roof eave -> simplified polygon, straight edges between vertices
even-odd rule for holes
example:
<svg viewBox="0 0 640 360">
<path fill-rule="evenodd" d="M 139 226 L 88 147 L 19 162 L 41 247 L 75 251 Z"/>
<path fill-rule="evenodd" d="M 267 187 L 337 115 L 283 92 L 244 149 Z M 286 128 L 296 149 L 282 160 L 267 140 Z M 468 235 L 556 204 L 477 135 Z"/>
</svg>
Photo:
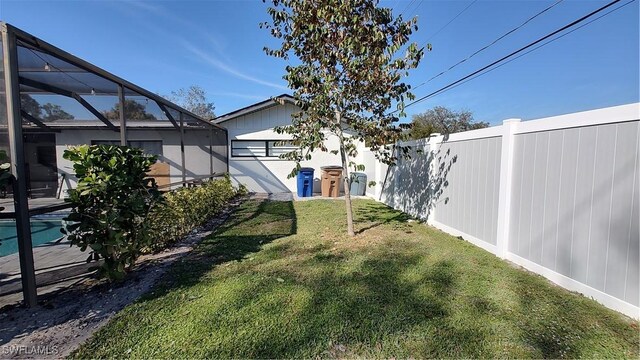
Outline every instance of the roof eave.
<svg viewBox="0 0 640 360">
<path fill-rule="evenodd" d="M 276 96 L 257 103 L 252 104 L 243 108 L 233 111 L 223 115 L 219 116 L 212 120 L 213 123 L 218 124 L 235 119 L 239 117 L 267 109 L 274 106 L 281 105 L 281 103 L 277 100 L 281 100 L 287 103 L 295 105 L 295 101 L 294 97 L 288 94 L 283 94 Z"/>
</svg>

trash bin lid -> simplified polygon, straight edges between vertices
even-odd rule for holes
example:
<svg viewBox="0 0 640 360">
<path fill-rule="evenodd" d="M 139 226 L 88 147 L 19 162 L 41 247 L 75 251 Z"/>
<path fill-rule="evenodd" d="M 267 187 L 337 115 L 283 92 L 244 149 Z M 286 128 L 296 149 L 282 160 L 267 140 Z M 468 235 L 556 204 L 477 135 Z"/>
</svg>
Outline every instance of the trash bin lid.
<svg viewBox="0 0 640 360">
<path fill-rule="evenodd" d="M 324 166 L 320 168 L 322 169 L 320 170 L 342 170 L 342 166 Z"/>
<path fill-rule="evenodd" d="M 303 167 L 299 169 L 299 172 L 314 172 L 314 168 L 308 167 Z"/>
</svg>

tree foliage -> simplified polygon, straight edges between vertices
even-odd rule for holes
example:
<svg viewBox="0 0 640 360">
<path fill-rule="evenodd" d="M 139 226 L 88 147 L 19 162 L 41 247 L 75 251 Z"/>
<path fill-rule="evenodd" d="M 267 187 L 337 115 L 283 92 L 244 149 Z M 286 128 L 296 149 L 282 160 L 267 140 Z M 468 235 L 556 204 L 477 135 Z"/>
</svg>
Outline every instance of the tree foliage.
<svg viewBox="0 0 640 360">
<path fill-rule="evenodd" d="M 32 116 L 40 120 L 47 121 L 53 121 L 63 119 L 74 119 L 74 116 L 63 110 L 60 105 L 50 103 L 46 103 L 42 105 L 36 100 L 28 94 L 20 94 L 21 105 L 21 109 Z"/>
<path fill-rule="evenodd" d="M 473 115 L 469 110 L 454 111 L 442 106 L 437 106 L 420 114 L 413 115 L 412 120 L 410 133 L 410 138 L 415 139 L 420 139 L 429 137 L 432 133 L 449 134 L 488 127 L 490 123 L 484 122 L 478 122 L 474 121 Z"/>
<path fill-rule="evenodd" d="M 63 110 L 61 106 L 56 104 L 47 103 L 41 106 L 41 108 L 43 113 L 42 120 L 47 121 L 52 121 L 60 119 L 74 119 L 74 116 Z"/>
<path fill-rule="evenodd" d="M 0 150 L 0 189 L 1 189 L 10 184 L 12 176 L 11 175 L 11 165 L 7 154 L 5 150 Z"/>
<path fill-rule="evenodd" d="M 131 99 L 125 99 L 124 104 L 124 115 L 127 120 L 158 120 L 153 114 L 147 112 L 144 104 L 140 103 L 135 100 Z M 103 112 L 103 114 L 107 119 L 112 120 L 120 120 L 120 103 L 118 102 L 109 110 Z"/>
<path fill-rule="evenodd" d="M 146 173 L 156 161 L 155 156 L 146 156 L 141 149 L 123 146 L 97 145 L 91 146 L 83 145 L 65 150 L 63 157 L 73 162 L 73 167 L 78 180 L 77 187 L 69 191 L 68 201 L 73 205 L 72 210 L 65 220 L 71 222 L 66 228 L 69 240 L 83 251 L 91 249 L 92 255 L 104 259 L 103 263 L 99 268 L 99 274 L 110 279 L 120 279 L 135 262 L 143 249 L 149 246 L 151 240 L 147 217 L 155 203 L 161 198 L 154 179 L 147 177 Z"/>
<path fill-rule="evenodd" d="M 205 119 L 211 119 L 215 117 L 215 106 L 213 102 L 208 102 L 206 92 L 201 86 L 193 85 L 185 89 L 183 88 L 171 92 L 171 95 L 166 97 L 169 100 L 179 105 L 193 113 Z"/>
<path fill-rule="evenodd" d="M 21 105 L 21 109 L 27 113 L 39 119 L 42 111 L 39 103 L 28 94 L 20 94 Z"/>
<path fill-rule="evenodd" d="M 365 142 L 382 162 L 392 164 L 397 160 L 395 151 L 386 146 L 399 140 L 402 136 L 402 127 L 396 125 L 399 119 L 388 111 L 395 105 L 402 116 L 405 99 L 413 99 L 409 86 L 402 81 L 410 69 L 417 67 L 424 52 L 414 43 L 407 45 L 410 36 L 417 28 L 416 18 L 406 21 L 401 16 L 394 18 L 391 9 L 378 7 L 378 0 L 273 0 L 272 6 L 267 9 L 273 22 L 260 24 L 282 43 L 276 48 L 265 47 L 266 54 L 285 59 L 296 57 L 298 65 L 287 65 L 285 77 L 301 111 L 293 115 L 292 125 L 276 128 L 279 132 L 289 134 L 300 150 L 283 155 L 297 164 L 291 176 L 300 168 L 300 161 L 309 160 L 313 151 L 319 150 L 341 155 L 345 182 L 348 232 L 353 235 L 353 230 L 349 189 L 350 183 L 349 168 L 363 168 L 351 161 L 357 154 L 356 143 Z M 337 135 L 340 145 L 338 149 L 327 149 L 325 141 L 329 134 Z M 400 49 L 405 49 L 404 54 L 398 55 Z"/>
</svg>

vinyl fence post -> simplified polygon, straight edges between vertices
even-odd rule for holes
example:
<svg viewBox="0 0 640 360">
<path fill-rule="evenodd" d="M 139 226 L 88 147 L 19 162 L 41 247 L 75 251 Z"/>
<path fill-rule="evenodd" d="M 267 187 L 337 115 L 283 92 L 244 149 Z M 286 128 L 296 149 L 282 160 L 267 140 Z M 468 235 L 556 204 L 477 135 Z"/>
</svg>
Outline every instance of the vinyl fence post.
<svg viewBox="0 0 640 360">
<path fill-rule="evenodd" d="M 436 182 L 434 180 L 439 178 L 440 174 L 438 174 L 439 168 L 438 155 L 444 136 L 439 133 L 433 133 L 428 137 L 426 144 L 426 151 L 425 155 L 428 156 L 429 165 L 428 190 L 430 192 L 427 217 L 427 223 L 432 224 L 435 219 L 435 212 L 436 208 L 435 199 Z"/>
<path fill-rule="evenodd" d="M 398 187 L 399 177 L 398 170 L 401 165 L 403 160 L 402 155 L 398 146 L 404 146 L 404 143 L 398 143 L 395 150 L 396 154 L 396 161 L 391 170 L 393 176 L 392 199 L 392 208 L 398 210 L 403 210 L 398 207 L 399 201 Z"/>
<path fill-rule="evenodd" d="M 377 159 L 375 158 L 375 154 L 371 151 L 371 155 L 374 159 L 373 158 L 374 170 L 374 177 L 373 181 L 375 181 L 374 192 L 374 199 L 378 200 L 380 197 L 381 192 L 382 188 L 382 183 L 383 179 L 381 177 L 381 162 Z"/>
<path fill-rule="evenodd" d="M 499 258 L 507 258 L 508 246 L 511 222 L 511 202 L 514 160 L 514 155 L 515 133 L 521 120 L 519 119 L 508 119 L 503 121 L 502 130 L 503 128 L 502 137 L 500 167 L 499 201 L 498 208 L 496 254 Z"/>
</svg>

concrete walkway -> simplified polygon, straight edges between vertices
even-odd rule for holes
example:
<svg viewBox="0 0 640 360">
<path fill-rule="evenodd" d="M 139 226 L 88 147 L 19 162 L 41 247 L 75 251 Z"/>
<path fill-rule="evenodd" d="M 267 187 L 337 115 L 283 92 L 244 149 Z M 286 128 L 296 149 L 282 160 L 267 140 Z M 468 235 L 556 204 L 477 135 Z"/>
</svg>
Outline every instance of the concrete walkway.
<svg viewBox="0 0 640 360">
<path fill-rule="evenodd" d="M 29 209 L 32 210 L 65 204 L 64 199 L 48 198 L 36 198 L 34 199 L 28 199 Z M 13 199 L 10 195 L 4 198 L 0 198 L 0 207 L 4 207 L 3 212 L 14 212 L 14 204 Z"/>
</svg>

